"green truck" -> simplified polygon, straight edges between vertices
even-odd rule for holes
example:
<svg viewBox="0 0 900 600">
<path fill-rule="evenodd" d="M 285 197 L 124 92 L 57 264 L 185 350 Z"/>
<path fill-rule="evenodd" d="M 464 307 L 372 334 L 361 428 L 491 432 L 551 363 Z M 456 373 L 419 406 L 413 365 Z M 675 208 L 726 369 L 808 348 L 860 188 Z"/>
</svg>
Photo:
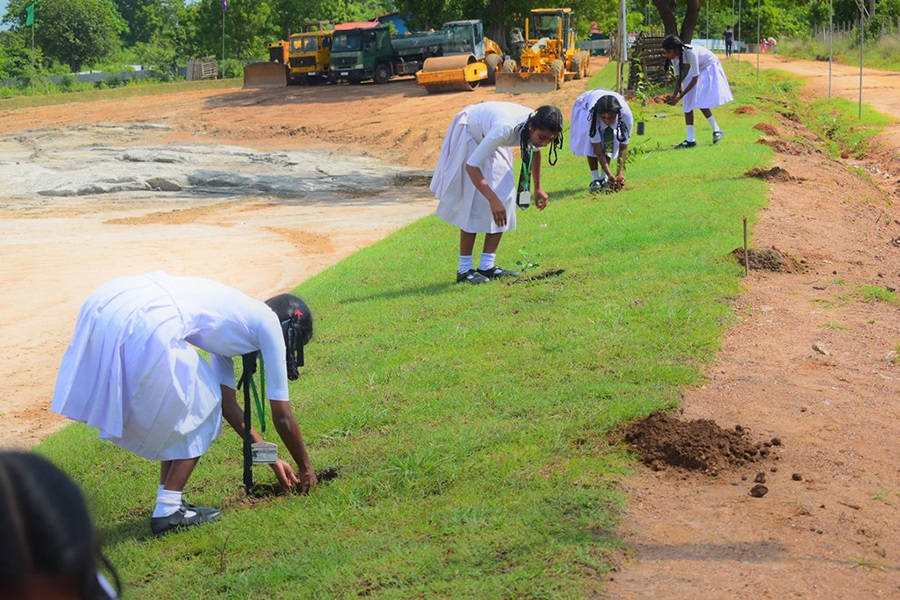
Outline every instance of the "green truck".
<svg viewBox="0 0 900 600">
<path fill-rule="evenodd" d="M 377 84 L 385 83 L 395 76 L 414 75 L 421 70 L 425 60 L 430 57 L 443 55 L 445 39 L 443 32 L 414 34 L 392 37 L 388 26 L 377 26 L 370 28 L 360 28 L 334 31 L 331 50 L 331 80 L 359 83 L 365 80 L 372 80 Z"/>
</svg>

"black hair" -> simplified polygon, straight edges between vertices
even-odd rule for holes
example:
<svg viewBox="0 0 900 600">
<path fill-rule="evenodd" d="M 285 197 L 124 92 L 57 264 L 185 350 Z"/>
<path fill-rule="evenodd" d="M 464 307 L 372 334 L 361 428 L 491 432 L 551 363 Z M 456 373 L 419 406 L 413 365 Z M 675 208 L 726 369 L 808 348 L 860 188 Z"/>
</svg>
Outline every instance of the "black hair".
<svg viewBox="0 0 900 600">
<path fill-rule="evenodd" d="M 551 144 L 548 159 L 549 165 L 555 165 L 558 157 L 558 149 L 562 149 L 563 141 L 563 115 L 560 109 L 551 105 L 543 105 L 529 115 L 525 122 L 516 127 L 520 132 L 520 148 L 523 160 L 531 147 L 530 136 L 530 126 L 539 129 L 553 132 L 558 134 Z"/>
<path fill-rule="evenodd" d="M 6 597 L 27 596 L 29 580 L 37 576 L 51 586 L 77 594 L 77 598 L 84 600 L 110 599 L 98 577 L 98 564 L 104 565 L 113 578 L 117 593 L 121 594 L 121 582 L 115 569 L 101 551 L 97 533 L 80 489 L 66 474 L 48 460 L 34 453 L 6 451 L 0 453 L 0 589 Z"/>
<path fill-rule="evenodd" d="M 614 130 L 617 138 L 620 143 L 625 142 L 628 134 L 627 127 L 624 123 L 621 118 L 622 105 L 616 97 L 610 94 L 599 97 L 591 109 L 589 118 L 590 122 L 590 126 L 589 137 L 595 137 L 597 130 L 597 123 L 600 114 L 616 114 L 616 122 L 614 125 Z"/>
<path fill-rule="evenodd" d="M 678 36 L 669 34 L 665 37 L 662 43 L 663 50 L 678 50 L 679 54 L 679 69 L 678 88 L 675 89 L 680 89 L 683 80 L 686 73 L 684 67 L 684 49 L 686 48 L 690 49 L 692 47 L 683 43 L 681 39 Z"/>
<path fill-rule="evenodd" d="M 296 380 L 299 376 L 298 367 L 304 366 L 303 347 L 313 338 L 313 318 L 310 310 L 306 303 L 298 297 L 291 294 L 281 294 L 271 298 L 265 302 L 276 314 L 281 324 L 286 346 L 286 356 L 287 372 L 289 380 Z"/>
</svg>

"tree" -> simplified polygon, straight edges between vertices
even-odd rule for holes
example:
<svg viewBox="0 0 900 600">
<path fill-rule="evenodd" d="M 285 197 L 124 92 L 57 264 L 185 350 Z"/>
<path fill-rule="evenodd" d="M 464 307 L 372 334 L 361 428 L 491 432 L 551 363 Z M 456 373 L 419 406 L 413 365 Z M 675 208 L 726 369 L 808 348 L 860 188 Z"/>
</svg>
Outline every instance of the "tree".
<svg viewBox="0 0 900 600">
<path fill-rule="evenodd" d="M 79 71 L 83 64 L 92 64 L 107 58 L 119 48 L 119 36 L 127 28 L 111 0 L 63 0 L 43 1 L 37 0 L 35 12 L 35 44 L 40 47 L 46 58 L 67 65 L 74 72 Z M 25 4 L 31 4 L 31 0 L 16 0 L 11 3 L 5 22 L 11 22 L 17 25 L 16 29 L 24 28 Z"/>
</svg>

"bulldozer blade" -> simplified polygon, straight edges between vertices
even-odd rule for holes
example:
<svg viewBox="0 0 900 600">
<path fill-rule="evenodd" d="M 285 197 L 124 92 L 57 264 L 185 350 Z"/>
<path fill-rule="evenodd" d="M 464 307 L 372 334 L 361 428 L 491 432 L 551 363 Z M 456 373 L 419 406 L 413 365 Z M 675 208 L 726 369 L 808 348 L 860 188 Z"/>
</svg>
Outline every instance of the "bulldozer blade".
<svg viewBox="0 0 900 600">
<path fill-rule="evenodd" d="M 556 91 L 558 82 L 557 77 L 552 73 L 535 73 L 519 72 L 515 73 L 501 72 L 496 73 L 496 91 L 503 93 L 521 94 L 526 93 L 542 93 Z"/>
<path fill-rule="evenodd" d="M 286 87 L 288 84 L 288 67 L 277 62 L 257 62 L 245 65 L 244 70 L 244 88 L 269 88 Z"/>
</svg>

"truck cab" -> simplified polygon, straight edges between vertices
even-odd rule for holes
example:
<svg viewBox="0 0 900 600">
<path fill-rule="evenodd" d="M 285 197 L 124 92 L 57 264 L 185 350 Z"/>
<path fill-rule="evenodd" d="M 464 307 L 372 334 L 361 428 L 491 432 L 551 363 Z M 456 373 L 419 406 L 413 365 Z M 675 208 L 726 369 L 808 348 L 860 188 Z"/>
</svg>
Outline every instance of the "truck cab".
<svg viewBox="0 0 900 600">
<path fill-rule="evenodd" d="M 476 59 L 481 60 L 485 59 L 485 42 L 482 22 L 478 20 L 464 20 L 444 23 L 442 30 L 445 40 L 443 47 L 443 55 L 469 54 L 474 55 Z"/>
<path fill-rule="evenodd" d="M 351 83 L 359 83 L 365 79 L 375 79 L 379 82 L 383 73 L 379 72 L 376 78 L 376 67 L 383 64 L 392 65 L 394 51 L 391 42 L 390 30 L 386 25 L 369 28 L 358 28 L 346 30 L 334 31 L 331 50 L 331 78 L 336 81 L 347 81 Z M 388 79 L 392 73 L 388 72 Z"/>
<path fill-rule="evenodd" d="M 289 37 L 288 59 L 290 68 L 290 83 L 301 83 L 323 81 L 328 79 L 331 73 L 331 54 L 333 31 L 329 30 L 323 30 L 294 34 Z"/>
</svg>

